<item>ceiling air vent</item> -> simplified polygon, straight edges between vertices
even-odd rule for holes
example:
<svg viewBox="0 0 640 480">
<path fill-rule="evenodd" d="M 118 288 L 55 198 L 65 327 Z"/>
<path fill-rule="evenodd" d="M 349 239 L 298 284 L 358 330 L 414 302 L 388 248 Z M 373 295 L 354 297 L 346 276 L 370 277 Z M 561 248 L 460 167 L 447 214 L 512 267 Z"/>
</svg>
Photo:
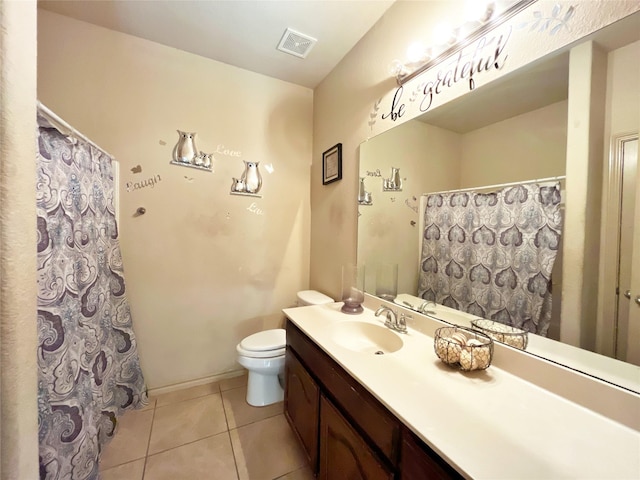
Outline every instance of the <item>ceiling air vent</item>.
<svg viewBox="0 0 640 480">
<path fill-rule="evenodd" d="M 316 39 L 293 30 L 288 27 L 285 31 L 277 49 L 281 51 L 304 59 L 317 41 Z"/>
</svg>

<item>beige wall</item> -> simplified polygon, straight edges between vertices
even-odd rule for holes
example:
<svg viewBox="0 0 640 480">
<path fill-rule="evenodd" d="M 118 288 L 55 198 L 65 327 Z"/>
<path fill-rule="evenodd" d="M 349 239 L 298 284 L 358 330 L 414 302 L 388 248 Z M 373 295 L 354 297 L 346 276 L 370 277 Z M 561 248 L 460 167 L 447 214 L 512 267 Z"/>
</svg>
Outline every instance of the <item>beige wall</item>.
<svg viewBox="0 0 640 480">
<path fill-rule="evenodd" d="M 563 270 L 565 278 L 573 280 L 563 284 L 562 295 L 563 299 L 560 338 L 563 342 L 591 350 L 595 349 L 598 285 L 598 259 L 600 244 L 600 216 L 602 185 L 602 162 L 606 82 L 606 54 L 592 42 L 585 42 L 571 49 L 570 60 L 567 145 L 567 166 L 565 232 L 571 235 L 571 239 L 565 238 L 563 254 Z"/>
<path fill-rule="evenodd" d="M 38 478 L 37 368 L 36 291 L 35 271 L 36 267 L 35 157 L 36 153 L 36 1 L 0 2 L 0 119 L 0 478 L 4 480 L 22 479 L 31 480 Z"/>
<path fill-rule="evenodd" d="M 339 290 L 339 270 L 341 262 L 354 261 L 357 242 L 356 222 L 357 210 L 354 200 L 357 194 L 357 145 L 374 132 L 379 133 L 395 126 L 394 122 L 379 120 L 391 103 L 396 86 L 387 69 L 393 58 L 401 57 L 409 44 L 418 39 L 424 39 L 438 21 L 451 20 L 462 7 L 463 2 L 400 2 L 395 3 L 384 16 L 315 90 L 314 105 L 314 149 L 311 194 L 312 202 L 311 287 L 334 293 Z M 579 324 L 585 314 L 590 327 L 595 327 L 595 300 L 597 296 L 597 262 L 591 262 L 598 254 L 598 239 L 593 234 L 599 223 L 599 207 L 601 174 L 593 154 L 602 142 L 602 132 L 593 121 L 587 126 L 584 120 L 595 118 L 597 107 L 588 112 L 577 109 L 572 112 L 570 97 L 568 112 L 568 134 L 583 136 L 567 152 L 567 177 L 574 168 L 577 176 L 566 186 L 569 197 L 566 203 L 566 231 L 578 238 L 566 241 L 575 247 L 569 257 L 562 260 L 564 278 L 576 278 L 568 287 L 563 283 L 562 298 L 571 297 L 571 302 L 562 305 L 562 319 L 571 319 Z M 562 37 L 536 34 L 530 40 L 524 35 L 512 40 L 521 48 L 509 50 L 510 68 L 528 63 L 553 51 L 555 45 L 564 47 L 582 36 L 637 10 L 637 2 L 583 2 L 571 28 L 563 32 Z M 322 150 L 335 143 L 340 138 L 344 145 L 344 165 L 343 180 L 324 189 L 316 180 L 320 175 Z M 395 123 L 400 124 L 418 115 L 418 102 L 412 102 L 409 89 L 416 88 L 420 81 L 420 76 L 408 82 L 403 100 L 410 114 Z M 565 322 L 569 330 L 565 338 L 571 343 L 591 342 L 593 338 L 579 338 L 586 330 L 580 326 Z M 604 91 L 598 88 L 592 95 L 574 95 L 574 101 L 588 102 L 592 99 L 604 98 Z M 442 102 L 464 94 L 459 84 L 443 94 Z M 544 0 L 535 5 L 543 10 L 552 10 L 554 3 Z M 495 70 L 483 81 L 497 79 L 506 72 Z M 436 66 L 427 72 L 426 79 L 435 80 Z M 602 83 L 600 78 L 589 77 L 588 82 Z M 379 121 L 371 125 L 373 115 Z M 561 8 L 570 8 L 566 1 Z M 564 269 L 569 264 L 570 272 Z"/>
<path fill-rule="evenodd" d="M 311 156 L 313 94 L 311 90 L 117 32 L 39 10 L 38 94 L 41 101 L 116 157 L 120 164 L 120 227 L 125 276 L 142 365 L 150 389 L 201 379 L 237 370 L 235 345 L 247 334 L 282 325 L 281 309 L 294 304 L 296 291 L 309 287 L 309 168 Z M 178 137 L 176 130 L 196 132 L 197 149 L 214 153 L 213 173 L 169 164 Z M 258 161 L 263 180 L 262 198 L 229 195 L 232 177 L 239 178 L 245 168 L 242 160 Z M 133 215 L 139 206 L 147 209 L 143 216 Z M 142 173 L 131 172 L 139 164 Z"/>
<path fill-rule="evenodd" d="M 460 188 L 479 187 L 510 182 L 565 175 L 567 122 L 567 101 L 565 100 L 462 134 L 434 127 L 416 120 L 404 123 L 400 128 L 393 128 L 367 141 L 360 146 L 360 177 L 366 177 L 367 190 L 374 194 L 373 206 L 360 206 L 358 220 L 358 262 L 373 266 L 378 262 L 384 261 L 399 264 L 399 292 L 417 294 L 417 287 L 420 229 L 420 218 L 406 205 L 419 203 L 412 199 L 424 193 Z M 382 192 L 381 179 L 367 175 L 378 170 L 388 177 L 391 165 L 401 167 L 402 176 L 407 178 L 401 193 Z M 553 291 L 561 293 L 562 285 L 561 256 L 553 267 Z M 560 321 L 560 295 L 554 298 L 553 335 L 557 335 Z M 373 275 L 368 275 L 370 293 L 374 293 Z M 416 227 L 410 225 L 411 220 L 416 221 Z"/>
<path fill-rule="evenodd" d="M 567 122 L 567 101 L 562 101 L 467 133 L 462 136 L 460 183 L 461 188 L 489 185 L 565 175 Z"/>
<path fill-rule="evenodd" d="M 455 24 L 465 0 L 421 2 L 397 1 L 380 20 L 317 88 L 314 93 L 314 144 L 311 186 L 312 217 L 311 222 L 311 287 L 336 296 L 340 293 L 340 264 L 356 261 L 357 239 L 357 204 L 353 199 L 357 198 L 358 178 L 358 145 L 371 136 L 393 125 L 369 124 L 374 110 L 380 118 L 388 106 L 384 101 L 375 109 L 376 102 L 383 97 L 387 98 L 397 85 L 389 70 L 391 63 L 405 54 L 408 45 L 419 39 L 424 40 L 438 23 L 445 21 Z M 340 140 L 343 144 L 343 180 L 324 187 L 320 182 L 322 152 Z M 411 95 L 405 91 L 405 100 L 408 107 L 415 108 L 409 99 Z M 510 55 L 520 58 L 523 52 L 512 51 Z M 409 118 L 402 118 L 395 123 L 402 123 Z"/>
<path fill-rule="evenodd" d="M 462 150 L 460 186 L 464 188 L 485 185 L 489 185 L 565 175 L 566 169 L 567 129 L 568 102 L 565 100 L 470 132 L 462 136 Z M 560 333 L 563 279 L 563 241 L 552 270 L 552 286 L 553 295 L 551 324 L 547 333 L 548 338 L 559 339 Z"/>
<path fill-rule="evenodd" d="M 608 70 L 607 77 L 607 99 L 605 125 L 605 142 L 612 136 L 637 132 L 640 125 L 640 112 L 637 107 L 640 103 L 640 70 L 638 66 L 638 60 L 640 56 L 640 40 L 612 51 L 608 55 L 607 66 Z M 608 146 L 604 155 L 608 155 Z"/>
<path fill-rule="evenodd" d="M 374 276 L 370 268 L 375 269 L 376 263 L 384 262 L 398 264 L 399 275 L 398 292 L 417 294 L 420 223 L 417 211 L 422 193 L 457 188 L 460 168 L 460 135 L 416 120 L 405 123 L 401 128 L 392 129 L 360 145 L 360 177 L 365 177 L 366 190 L 373 194 L 373 206 L 359 206 L 358 229 L 358 263 L 366 265 L 368 281 L 367 291 L 375 294 Z M 400 169 L 403 185 L 402 192 L 383 192 L 382 181 L 390 176 L 392 166 Z M 378 171 L 383 177 L 374 177 L 366 174 Z"/>
<path fill-rule="evenodd" d="M 437 23 L 447 19 L 453 23 L 464 0 L 450 1 L 410 2 L 398 1 L 392 5 L 382 18 L 314 91 L 313 162 L 311 173 L 311 199 L 313 215 L 311 221 L 311 287 L 338 298 L 340 294 L 340 273 L 342 264 L 356 262 L 357 232 L 358 146 L 371 135 L 372 129 L 368 122 L 372 107 L 377 100 L 395 88 L 396 84 L 388 71 L 392 61 L 404 53 L 411 42 L 424 37 L 424 32 L 432 31 Z M 322 152 L 339 142 L 343 143 L 343 180 L 325 186 L 321 183 Z"/>
</svg>

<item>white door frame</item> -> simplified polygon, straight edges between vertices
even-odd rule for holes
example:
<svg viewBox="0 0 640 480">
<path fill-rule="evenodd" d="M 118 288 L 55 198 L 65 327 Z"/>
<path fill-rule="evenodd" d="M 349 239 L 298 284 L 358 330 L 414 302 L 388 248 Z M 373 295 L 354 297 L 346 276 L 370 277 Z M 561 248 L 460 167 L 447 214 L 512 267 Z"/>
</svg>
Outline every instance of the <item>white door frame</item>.
<svg viewBox="0 0 640 480">
<path fill-rule="evenodd" d="M 617 135 L 611 138 L 608 168 L 605 169 L 603 183 L 601 235 L 601 243 L 599 263 L 598 302 L 596 344 L 596 351 L 601 354 L 615 358 L 616 346 L 615 340 L 616 336 L 617 298 L 616 292 L 619 270 L 618 260 L 619 256 L 621 203 L 624 143 L 638 139 L 638 132 Z"/>
</svg>

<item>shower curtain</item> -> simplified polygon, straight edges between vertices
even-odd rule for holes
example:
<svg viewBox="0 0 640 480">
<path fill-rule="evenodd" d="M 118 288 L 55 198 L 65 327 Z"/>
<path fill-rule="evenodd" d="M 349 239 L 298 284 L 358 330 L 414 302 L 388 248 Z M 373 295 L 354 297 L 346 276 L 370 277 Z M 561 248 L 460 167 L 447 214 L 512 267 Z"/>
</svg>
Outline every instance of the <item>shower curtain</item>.
<svg viewBox="0 0 640 480">
<path fill-rule="evenodd" d="M 558 183 L 550 185 L 525 184 L 505 188 L 491 193 L 455 192 L 432 194 L 426 198 L 419 281 L 419 296 L 479 317 L 490 319 L 546 336 L 551 317 L 551 273 L 559 245 L 561 232 L 560 188 Z"/>
<path fill-rule="evenodd" d="M 37 213 L 38 355 L 38 389 L 40 478 L 45 479 L 98 479 L 98 463 L 102 446 L 113 436 L 117 418 L 123 411 L 140 407 L 147 403 L 146 387 L 140 366 L 130 312 L 125 293 L 122 263 L 114 212 L 114 183 L 111 157 L 77 136 L 68 134 L 53 117 L 39 108 L 36 203 Z"/>
</svg>

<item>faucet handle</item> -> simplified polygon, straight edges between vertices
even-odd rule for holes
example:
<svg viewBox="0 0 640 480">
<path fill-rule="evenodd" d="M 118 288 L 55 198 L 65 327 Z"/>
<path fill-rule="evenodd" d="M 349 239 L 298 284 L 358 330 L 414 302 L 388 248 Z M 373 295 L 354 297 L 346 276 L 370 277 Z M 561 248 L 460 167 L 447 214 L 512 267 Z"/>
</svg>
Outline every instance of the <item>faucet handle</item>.
<svg viewBox="0 0 640 480">
<path fill-rule="evenodd" d="M 397 322 L 396 330 L 401 333 L 407 333 L 406 319 L 410 319 L 414 318 L 410 315 L 406 314 L 403 312 L 401 312 Z"/>
</svg>

